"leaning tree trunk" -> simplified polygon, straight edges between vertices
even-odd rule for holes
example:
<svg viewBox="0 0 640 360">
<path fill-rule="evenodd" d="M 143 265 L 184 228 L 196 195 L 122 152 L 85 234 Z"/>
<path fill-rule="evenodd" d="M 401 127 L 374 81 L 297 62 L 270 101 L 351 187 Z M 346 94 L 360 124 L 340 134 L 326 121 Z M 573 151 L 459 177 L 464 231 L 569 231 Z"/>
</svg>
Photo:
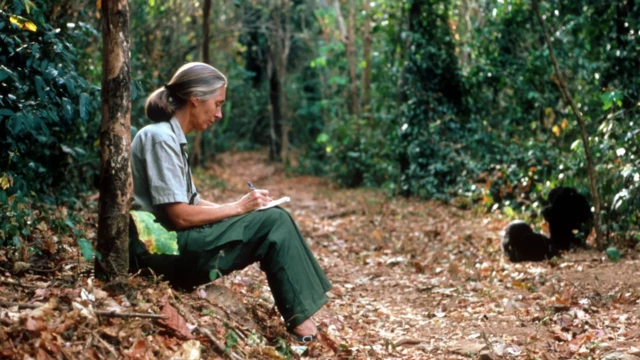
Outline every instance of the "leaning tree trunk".
<svg viewBox="0 0 640 360">
<path fill-rule="evenodd" d="M 95 260 L 96 275 L 109 280 L 114 280 L 127 275 L 129 263 L 128 239 L 129 213 L 132 197 L 132 180 L 130 166 L 130 113 L 131 107 L 130 72 L 129 12 L 126 0 L 108 0 L 101 3 L 103 48 L 102 59 L 102 119 L 100 133 L 100 190 L 97 251 L 101 256 Z"/>
<path fill-rule="evenodd" d="M 558 80 L 562 94 L 569 104 L 575 116 L 580 127 L 587 165 L 587 169 L 594 206 L 594 217 L 596 233 L 596 243 L 598 248 L 602 250 L 602 234 L 600 212 L 600 201 L 596 183 L 593 159 L 591 153 L 588 135 L 585 124 L 580 111 L 576 106 L 571 95 L 568 91 L 561 71 L 550 40 L 546 30 L 545 22 L 540 13 L 538 0 L 532 0 L 533 7 L 541 27 L 542 31 Z"/>
</svg>

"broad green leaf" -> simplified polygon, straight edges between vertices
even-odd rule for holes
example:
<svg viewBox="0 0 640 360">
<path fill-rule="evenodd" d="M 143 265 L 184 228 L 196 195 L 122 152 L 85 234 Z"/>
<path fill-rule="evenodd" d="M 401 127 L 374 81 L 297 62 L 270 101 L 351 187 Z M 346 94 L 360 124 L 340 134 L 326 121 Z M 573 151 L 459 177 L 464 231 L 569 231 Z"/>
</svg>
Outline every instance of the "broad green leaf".
<svg viewBox="0 0 640 360">
<path fill-rule="evenodd" d="M 0 81 L 4 81 L 12 72 L 10 70 L 3 66 L 0 66 Z"/>
<path fill-rule="evenodd" d="M 618 249 L 614 247 L 611 247 L 606 250 L 607 257 L 608 257 L 610 261 L 614 262 L 614 263 L 619 261 L 621 259 L 621 255 L 619 250 Z"/>
<path fill-rule="evenodd" d="M 92 260 L 94 255 L 100 260 L 101 260 L 101 254 L 96 251 L 95 250 L 92 245 L 88 240 L 84 238 L 79 238 L 78 243 L 80 250 L 83 256 L 86 261 L 90 261 Z"/>
<path fill-rule="evenodd" d="M 145 246 L 149 253 L 154 254 L 179 255 L 177 240 L 177 233 L 173 231 L 168 231 L 161 225 L 155 221 L 155 216 L 149 212 L 132 210 L 130 213 L 134 221 L 140 240 Z"/>
<path fill-rule="evenodd" d="M 9 109 L 0 109 L 0 116 L 13 116 L 14 114 L 14 112 Z"/>
</svg>

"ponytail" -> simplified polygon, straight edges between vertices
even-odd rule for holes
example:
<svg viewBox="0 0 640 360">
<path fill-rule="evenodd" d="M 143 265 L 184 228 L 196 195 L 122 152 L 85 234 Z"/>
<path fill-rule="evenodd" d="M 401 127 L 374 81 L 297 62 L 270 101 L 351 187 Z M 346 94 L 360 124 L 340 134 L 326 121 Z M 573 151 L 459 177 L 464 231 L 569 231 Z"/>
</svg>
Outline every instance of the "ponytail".
<svg viewBox="0 0 640 360">
<path fill-rule="evenodd" d="M 151 120 L 155 122 L 168 121 L 172 118 L 177 110 L 183 107 L 192 96 L 194 96 L 202 100 L 206 100 L 214 96 L 219 89 L 227 86 L 227 79 L 223 74 L 213 67 L 207 64 L 201 63 L 189 63 L 182 66 L 171 79 L 170 83 L 154 91 L 147 99 L 145 106 L 145 115 Z"/>
</svg>

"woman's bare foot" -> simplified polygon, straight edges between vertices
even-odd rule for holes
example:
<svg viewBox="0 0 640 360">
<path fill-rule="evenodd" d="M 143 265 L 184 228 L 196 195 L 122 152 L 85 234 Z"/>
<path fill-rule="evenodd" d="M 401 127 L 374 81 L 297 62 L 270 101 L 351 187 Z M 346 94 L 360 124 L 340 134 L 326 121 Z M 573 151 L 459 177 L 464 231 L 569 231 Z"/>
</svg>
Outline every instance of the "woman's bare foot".
<svg viewBox="0 0 640 360">
<path fill-rule="evenodd" d="M 312 336 L 316 335 L 318 331 L 316 326 L 312 320 L 308 319 L 296 327 L 292 330 L 295 334 L 302 336 L 307 336 L 311 335 Z"/>
</svg>

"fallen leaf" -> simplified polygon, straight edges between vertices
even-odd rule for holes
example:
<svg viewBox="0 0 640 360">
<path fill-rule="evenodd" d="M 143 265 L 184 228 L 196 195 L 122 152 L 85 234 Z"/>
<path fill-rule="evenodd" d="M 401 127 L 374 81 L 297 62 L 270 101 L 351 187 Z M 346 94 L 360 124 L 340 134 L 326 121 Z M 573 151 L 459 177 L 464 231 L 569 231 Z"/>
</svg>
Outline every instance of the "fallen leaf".
<svg viewBox="0 0 640 360">
<path fill-rule="evenodd" d="M 173 354 L 172 359 L 191 360 L 199 360 L 201 357 L 201 345 L 199 341 L 195 340 L 189 340 L 182 344 L 182 348 Z"/>
<path fill-rule="evenodd" d="M 165 304 L 161 312 L 161 314 L 169 316 L 167 317 L 169 318 L 160 320 L 160 322 L 171 329 L 175 331 L 177 335 L 183 338 L 188 339 L 192 339 L 193 335 L 189 329 L 186 322 L 182 316 L 178 314 L 176 310 L 169 304 Z"/>
</svg>

